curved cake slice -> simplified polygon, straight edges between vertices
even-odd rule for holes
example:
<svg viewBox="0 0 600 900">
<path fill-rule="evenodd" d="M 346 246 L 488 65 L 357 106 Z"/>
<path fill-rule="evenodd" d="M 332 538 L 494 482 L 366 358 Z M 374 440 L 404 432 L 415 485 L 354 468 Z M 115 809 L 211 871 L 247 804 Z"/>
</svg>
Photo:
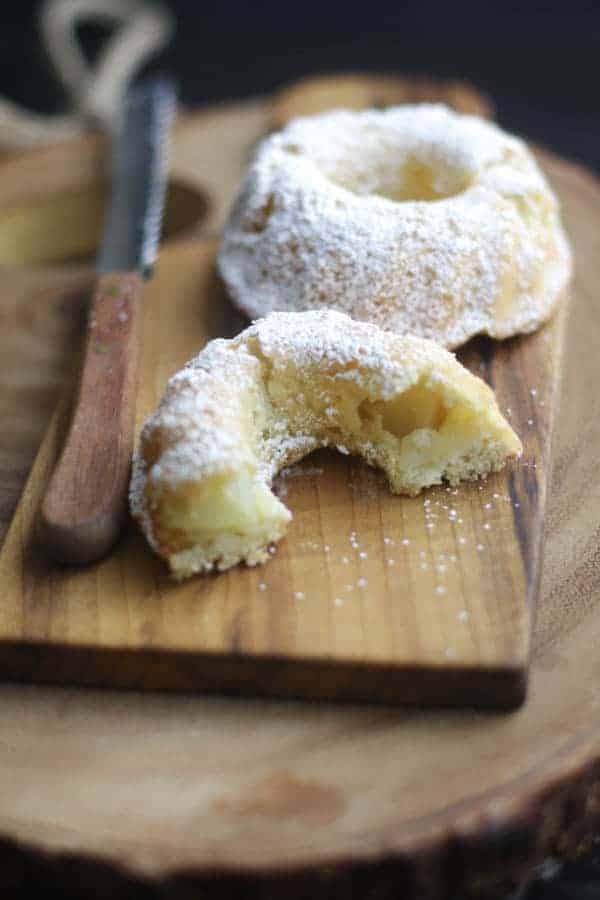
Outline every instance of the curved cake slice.
<svg viewBox="0 0 600 900">
<path fill-rule="evenodd" d="M 275 313 L 246 329 L 235 340 L 214 340 L 179 373 L 171 379 L 158 409 L 143 427 L 131 488 L 132 509 L 152 547 L 167 560 L 178 578 L 214 568 L 226 569 L 243 560 L 252 565 L 266 560 L 268 545 L 283 536 L 291 514 L 269 488 L 274 474 L 318 447 L 338 446 L 385 470 L 392 492 L 414 495 L 428 485 L 476 478 L 502 466 L 507 457 L 521 453 L 520 441 L 500 412 L 490 388 L 458 363 L 452 354 L 428 340 L 389 333 L 331 310 L 297 313 Z"/>
</svg>

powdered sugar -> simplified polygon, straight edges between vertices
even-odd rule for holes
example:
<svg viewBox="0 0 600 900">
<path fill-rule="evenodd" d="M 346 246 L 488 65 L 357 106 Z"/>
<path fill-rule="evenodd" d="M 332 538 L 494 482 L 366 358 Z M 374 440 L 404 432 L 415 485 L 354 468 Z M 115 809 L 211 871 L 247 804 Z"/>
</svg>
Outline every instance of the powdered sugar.
<svg viewBox="0 0 600 900">
<path fill-rule="evenodd" d="M 399 333 L 412 332 L 454 347 L 482 330 L 498 337 L 535 328 L 548 314 L 569 273 L 570 257 L 558 217 L 556 200 L 524 143 L 485 121 L 457 114 L 442 106 L 422 105 L 356 113 L 338 111 L 294 121 L 264 142 L 250 168 L 225 233 L 219 260 L 220 270 L 235 301 L 252 317 L 276 310 L 298 310 L 331 306 Z"/>
</svg>

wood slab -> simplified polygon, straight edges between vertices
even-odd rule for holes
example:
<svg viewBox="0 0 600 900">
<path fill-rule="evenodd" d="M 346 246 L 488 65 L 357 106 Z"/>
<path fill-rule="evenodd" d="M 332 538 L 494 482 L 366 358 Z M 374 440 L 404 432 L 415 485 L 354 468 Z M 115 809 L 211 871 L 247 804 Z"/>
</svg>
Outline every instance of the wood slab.
<svg viewBox="0 0 600 900">
<path fill-rule="evenodd" d="M 524 699 L 529 650 L 530 612 L 535 602 L 551 428 L 564 312 L 551 325 L 530 338 L 501 343 L 483 340 L 469 345 L 462 356 L 474 371 L 487 377 L 525 444 L 524 457 L 487 481 L 454 488 L 440 487 L 414 499 L 391 496 L 384 478 L 358 461 L 331 452 L 312 455 L 277 483 L 294 515 L 292 527 L 268 565 L 174 583 L 134 528 L 100 564 L 77 568 L 56 565 L 36 532 L 41 502 L 64 440 L 71 405 L 55 421 L 42 448 L 0 556 L 0 673 L 4 678 L 165 689 L 210 690 L 303 697 L 458 705 L 513 706 Z M 138 426 L 158 402 L 167 378 L 213 337 L 234 334 L 241 326 L 215 276 L 215 243 L 193 240 L 165 251 L 144 296 L 144 337 L 137 408 Z"/>
<path fill-rule="evenodd" d="M 600 659 L 600 571 L 597 551 L 600 496 L 596 449 L 600 444 L 600 396 L 598 392 L 600 188 L 592 175 L 545 155 L 545 166 L 562 201 L 565 220 L 576 249 L 577 272 L 567 326 L 544 539 L 544 562 L 532 648 L 531 680 L 527 703 L 514 714 L 411 710 L 10 685 L 0 685 L 0 884 L 12 899 L 43 887 L 49 895 L 89 898 L 186 898 L 196 896 L 319 898 L 397 897 L 418 900 L 503 896 L 546 854 L 573 855 L 600 825 Z M 1 272 L 0 400 L 5 426 L 0 433 L 0 515 L 5 522 L 59 388 L 68 380 L 82 292 L 90 271 L 60 266 Z M 198 116 L 199 141 L 195 146 L 191 119 L 177 148 L 182 172 L 209 171 L 216 154 L 209 135 L 228 136 L 231 155 L 222 162 L 229 175 L 241 167 L 259 133 L 269 127 L 271 109 L 258 102 L 221 107 Z M 227 200 L 216 178 L 206 222 L 216 224 Z"/>
</svg>

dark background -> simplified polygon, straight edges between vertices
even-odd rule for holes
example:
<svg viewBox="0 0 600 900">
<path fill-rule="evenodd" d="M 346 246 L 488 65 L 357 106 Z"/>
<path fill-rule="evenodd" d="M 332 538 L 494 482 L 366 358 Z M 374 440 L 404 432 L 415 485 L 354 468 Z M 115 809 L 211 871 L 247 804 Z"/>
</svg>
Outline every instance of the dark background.
<svg viewBox="0 0 600 900">
<path fill-rule="evenodd" d="M 382 70 L 465 78 L 491 94 L 497 104 L 499 122 L 507 127 L 595 168 L 600 168 L 600 0 L 566 0 L 538 3 L 495 0 L 478 2 L 430 0 L 340 2 L 277 0 L 171 0 L 169 4 L 179 22 L 173 47 L 161 58 L 159 65 L 173 69 L 180 78 L 183 102 L 192 105 L 266 92 L 287 81 L 309 73 L 359 69 Z M 39 4 L 33 0 L 0 0 L 0 93 L 38 110 L 59 111 L 64 99 L 52 79 L 38 44 L 35 14 Z M 520 900 L 600 900 L 600 853 L 597 849 L 580 862 L 563 866 L 557 873 L 550 864 Z M 81 35 L 92 56 L 103 35 L 101 29 L 89 28 Z"/>
<path fill-rule="evenodd" d="M 551 0 L 545 3 L 529 3 L 516 0 L 404 0 L 364 0 L 360 2 L 316 0 L 170 0 L 180 25 L 171 51 L 162 58 L 181 76 L 183 101 L 193 104 L 264 92 L 306 73 L 360 68 L 423 73 L 468 78 L 495 97 L 501 123 L 572 158 L 600 168 L 600 0 Z M 37 45 L 34 0 L 0 0 L 0 92 L 41 110 L 59 109 L 61 94 L 50 79 Z M 84 38 L 92 50 L 101 32 L 87 28 Z"/>
</svg>

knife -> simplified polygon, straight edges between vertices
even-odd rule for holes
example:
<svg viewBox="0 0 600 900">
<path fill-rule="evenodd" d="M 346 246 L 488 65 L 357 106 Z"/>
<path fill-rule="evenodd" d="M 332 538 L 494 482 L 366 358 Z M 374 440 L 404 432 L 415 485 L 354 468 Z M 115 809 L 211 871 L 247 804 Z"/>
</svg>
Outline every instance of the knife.
<svg viewBox="0 0 600 900">
<path fill-rule="evenodd" d="M 129 475 L 134 441 L 135 403 L 141 324 L 141 298 L 144 280 L 151 276 L 159 242 L 166 187 L 169 133 L 177 101 L 174 83 L 163 77 L 141 82 L 129 90 L 124 101 L 121 125 L 114 139 L 112 155 L 112 190 L 105 217 L 95 288 L 91 299 L 79 386 L 65 443 L 41 505 L 38 534 L 49 554 L 62 563 L 88 563 L 103 557 L 117 540 L 126 519 Z"/>
</svg>

